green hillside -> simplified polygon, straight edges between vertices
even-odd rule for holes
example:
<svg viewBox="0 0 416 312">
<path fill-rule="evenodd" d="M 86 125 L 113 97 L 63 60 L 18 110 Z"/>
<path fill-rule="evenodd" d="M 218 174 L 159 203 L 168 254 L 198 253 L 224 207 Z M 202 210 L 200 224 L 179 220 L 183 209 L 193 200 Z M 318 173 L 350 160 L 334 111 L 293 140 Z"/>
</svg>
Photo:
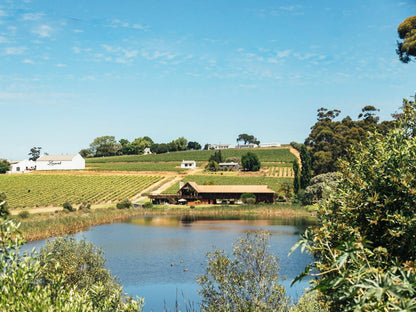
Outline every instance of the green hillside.
<svg viewBox="0 0 416 312">
<path fill-rule="evenodd" d="M 208 161 L 209 157 L 216 151 L 210 151 L 206 150 L 196 151 L 183 151 L 152 155 L 129 155 L 108 157 L 92 158 L 86 158 L 86 165 L 97 163 L 110 163 L 133 162 L 169 162 L 176 161 L 180 162 L 183 160 Z M 262 162 L 281 162 L 288 163 L 293 161 L 295 157 L 289 150 L 288 148 L 263 148 L 265 149 L 258 148 L 256 149 L 234 149 L 222 150 L 221 152 L 224 158 L 233 157 L 240 157 L 249 151 L 254 152 Z"/>
</svg>

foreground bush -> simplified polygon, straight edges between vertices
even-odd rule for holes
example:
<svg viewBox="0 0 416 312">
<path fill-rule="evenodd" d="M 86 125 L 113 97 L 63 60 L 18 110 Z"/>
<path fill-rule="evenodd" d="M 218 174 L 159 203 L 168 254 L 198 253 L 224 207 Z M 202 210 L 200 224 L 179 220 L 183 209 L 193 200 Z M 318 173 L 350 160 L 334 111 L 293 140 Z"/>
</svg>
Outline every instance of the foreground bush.
<svg viewBox="0 0 416 312">
<path fill-rule="evenodd" d="M 111 288 L 104 282 L 96 280 L 90 283 L 88 288 L 80 287 L 73 283 L 68 283 L 68 276 L 65 267 L 68 263 L 62 263 L 52 260 L 53 255 L 49 254 L 50 259 L 46 265 L 41 262 L 35 253 L 21 253 L 19 249 L 23 241 L 18 231 L 18 227 L 13 220 L 0 219 L 0 283 L 1 287 L 0 300 L 0 311 L 54 311 L 58 312 L 89 311 L 99 312 L 104 311 L 141 311 L 143 300 L 126 297 L 117 283 Z M 77 261 L 73 258 L 66 260 Z M 47 265 L 53 263 L 52 267 Z"/>
<path fill-rule="evenodd" d="M 119 209 L 127 209 L 132 207 L 133 206 L 131 201 L 127 198 L 117 203 L 116 206 Z"/>
<path fill-rule="evenodd" d="M 306 232 L 298 244 L 310 251 L 316 259 L 312 266 L 306 268 L 305 274 L 311 274 L 313 269 L 320 272 L 314 286 L 320 293 L 320 297 L 329 307 L 331 311 L 416 311 L 416 217 L 415 213 L 416 193 L 416 114 L 415 103 L 405 102 L 403 114 L 399 116 L 398 125 L 386 135 L 376 134 L 369 135 L 367 140 L 353 148 L 348 161 L 344 161 L 341 165 L 339 184 L 334 186 L 329 198 L 319 203 L 318 216 L 322 226 Z"/>
<path fill-rule="evenodd" d="M 279 284 L 279 278 L 278 273 L 279 267 L 275 257 L 268 252 L 269 234 L 264 232 L 249 232 L 245 237 L 241 237 L 234 246 L 233 259 L 223 251 L 216 250 L 207 254 L 208 260 L 208 265 L 206 269 L 206 273 L 198 278 L 198 282 L 202 288 L 199 292 L 202 300 L 201 307 L 201 311 L 234 311 L 247 312 L 254 311 L 258 312 L 269 311 L 288 311 L 288 300 L 285 294 L 285 287 Z"/>
</svg>

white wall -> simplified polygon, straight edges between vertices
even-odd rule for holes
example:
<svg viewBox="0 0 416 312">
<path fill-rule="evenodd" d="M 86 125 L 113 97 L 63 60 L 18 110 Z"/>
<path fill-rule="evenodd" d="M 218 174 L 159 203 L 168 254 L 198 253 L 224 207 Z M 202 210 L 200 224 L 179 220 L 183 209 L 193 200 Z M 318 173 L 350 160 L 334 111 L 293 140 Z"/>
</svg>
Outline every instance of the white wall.
<svg viewBox="0 0 416 312">
<path fill-rule="evenodd" d="M 71 160 L 73 161 L 52 160 L 48 161 L 36 161 L 36 170 L 76 170 L 85 169 L 85 160 L 78 154 Z"/>
<path fill-rule="evenodd" d="M 11 170 L 9 170 L 13 173 L 19 172 L 23 172 L 28 170 L 35 169 L 36 164 L 34 161 L 28 160 L 23 160 L 11 165 Z"/>
</svg>

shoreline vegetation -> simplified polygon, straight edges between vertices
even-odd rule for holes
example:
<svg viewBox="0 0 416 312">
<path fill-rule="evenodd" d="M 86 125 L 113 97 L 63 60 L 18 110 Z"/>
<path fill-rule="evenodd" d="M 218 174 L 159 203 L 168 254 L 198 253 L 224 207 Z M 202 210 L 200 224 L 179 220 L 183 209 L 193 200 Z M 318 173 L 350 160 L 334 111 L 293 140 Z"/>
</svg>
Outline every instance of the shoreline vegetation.
<svg viewBox="0 0 416 312">
<path fill-rule="evenodd" d="M 312 223 L 316 222 L 315 213 L 308 210 L 299 205 L 285 204 L 260 205 L 224 206 L 201 206 L 193 208 L 186 206 L 155 206 L 152 208 L 143 209 L 143 208 L 118 209 L 113 206 L 102 208 L 78 210 L 73 212 L 57 211 L 50 213 L 35 213 L 27 215 L 23 218 L 18 215 L 10 217 L 21 223 L 19 230 L 27 242 L 78 233 L 86 230 L 90 227 L 110 223 L 121 222 L 135 216 L 158 215 L 174 215 L 178 216 L 185 215 L 207 217 L 226 217 L 230 216 L 249 217 L 278 217 L 284 219 L 299 219 L 303 222 L 308 223 Z"/>
</svg>

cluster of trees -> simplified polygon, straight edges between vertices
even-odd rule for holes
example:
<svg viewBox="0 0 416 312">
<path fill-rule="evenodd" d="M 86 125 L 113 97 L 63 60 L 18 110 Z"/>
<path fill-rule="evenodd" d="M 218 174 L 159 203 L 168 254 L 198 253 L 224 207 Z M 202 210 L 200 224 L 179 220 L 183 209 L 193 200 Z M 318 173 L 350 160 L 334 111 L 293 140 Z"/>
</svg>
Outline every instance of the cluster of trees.
<svg viewBox="0 0 416 312">
<path fill-rule="evenodd" d="M 102 136 L 94 139 L 89 148 L 80 150 L 81 157 L 99 157 L 108 156 L 131 155 L 139 155 L 143 154 L 146 148 L 150 148 L 151 152 L 159 154 L 173 151 L 196 150 L 200 150 L 201 146 L 198 142 L 192 141 L 188 141 L 183 137 L 181 137 L 168 143 L 155 143 L 150 137 L 146 136 L 137 138 L 131 142 L 126 139 L 121 139 L 117 142 L 114 136 Z"/>
<path fill-rule="evenodd" d="M 376 116 L 377 109 L 373 106 L 365 106 L 362 111 L 358 116 L 358 120 L 354 121 L 348 116 L 339 121 L 334 119 L 340 115 L 341 111 L 336 109 L 330 110 L 323 108 L 318 109 L 317 122 L 311 127 L 311 131 L 305 142 L 311 155 L 311 168 L 314 175 L 336 171 L 338 168 L 337 160 L 348 156 L 348 149 L 351 145 L 364 140 L 368 134 L 376 130 L 382 133 L 386 133 L 395 123 L 395 121 L 384 121 L 379 124 L 379 117 Z"/>
<path fill-rule="evenodd" d="M 233 162 L 241 164 L 242 168 L 247 171 L 259 171 L 261 166 L 260 160 L 256 154 L 252 152 L 248 152 L 242 156 L 241 159 L 238 157 L 230 157 L 225 160 L 225 162 Z M 220 149 L 211 155 L 208 161 L 206 168 L 207 170 L 216 171 L 219 169 L 219 163 L 224 162 L 224 158 Z"/>
<path fill-rule="evenodd" d="M 314 286 L 320 293 L 320 300 L 326 304 L 331 311 L 416 311 L 416 246 L 413 241 L 416 236 L 415 200 L 416 178 L 416 164 L 415 160 L 416 150 L 416 103 L 404 100 L 403 113 L 398 115 L 394 127 L 385 133 L 377 129 L 360 142 L 352 147 L 347 158 L 340 162 L 338 171 L 339 177 L 332 186 L 326 185 L 332 195 L 318 202 L 319 226 L 306 231 L 296 247 L 300 245 L 314 256 L 314 261 L 299 278 L 309 274 L 319 276 L 314 282 Z"/>
</svg>

